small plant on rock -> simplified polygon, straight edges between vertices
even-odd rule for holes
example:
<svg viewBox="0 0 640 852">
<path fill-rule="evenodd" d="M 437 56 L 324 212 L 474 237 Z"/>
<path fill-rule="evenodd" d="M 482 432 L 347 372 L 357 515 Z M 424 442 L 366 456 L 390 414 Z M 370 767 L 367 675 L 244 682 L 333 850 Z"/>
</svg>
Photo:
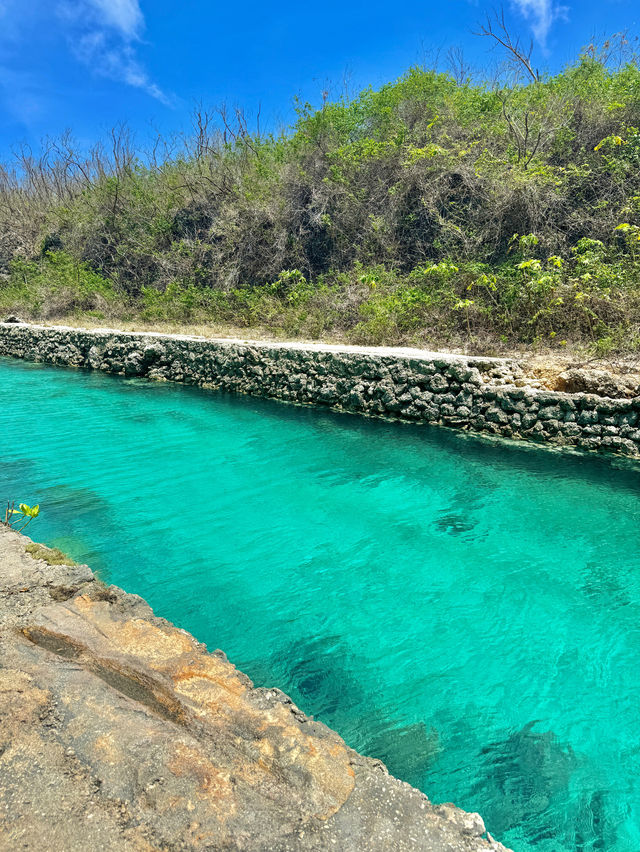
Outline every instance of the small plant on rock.
<svg viewBox="0 0 640 852">
<path fill-rule="evenodd" d="M 18 509 L 15 508 L 15 501 L 8 501 L 5 513 L 4 525 L 14 529 L 18 532 L 22 532 L 34 518 L 38 516 L 40 511 L 39 504 L 32 507 L 24 503 L 20 503 Z"/>
</svg>

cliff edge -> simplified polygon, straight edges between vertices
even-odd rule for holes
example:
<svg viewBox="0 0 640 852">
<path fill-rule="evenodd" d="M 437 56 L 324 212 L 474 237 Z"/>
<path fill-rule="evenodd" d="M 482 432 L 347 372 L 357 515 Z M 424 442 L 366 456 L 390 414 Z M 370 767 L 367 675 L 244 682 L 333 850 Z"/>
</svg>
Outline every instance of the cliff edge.
<svg viewBox="0 0 640 852">
<path fill-rule="evenodd" d="M 265 850 L 283 852 L 297 850 L 474 852 L 507 851 L 487 835 L 481 818 L 448 805 L 433 806 L 423 794 L 389 775 L 382 764 L 352 751 L 334 731 L 307 717 L 278 689 L 258 689 L 218 651 L 211 653 L 188 633 L 155 616 L 141 598 L 102 584 L 86 566 L 53 565 L 24 551 L 30 540 L 0 525 L 0 849 L 79 852 L 99 850 Z"/>
</svg>

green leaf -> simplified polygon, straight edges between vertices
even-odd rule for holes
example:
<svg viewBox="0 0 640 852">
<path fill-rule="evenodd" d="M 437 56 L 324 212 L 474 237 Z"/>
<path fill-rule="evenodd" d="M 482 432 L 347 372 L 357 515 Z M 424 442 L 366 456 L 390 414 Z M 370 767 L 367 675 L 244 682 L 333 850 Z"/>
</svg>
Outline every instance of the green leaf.
<svg viewBox="0 0 640 852">
<path fill-rule="evenodd" d="M 31 508 L 29 505 L 23 503 L 19 505 L 20 512 L 26 517 L 34 518 L 38 516 L 39 512 L 39 504 Z"/>
</svg>

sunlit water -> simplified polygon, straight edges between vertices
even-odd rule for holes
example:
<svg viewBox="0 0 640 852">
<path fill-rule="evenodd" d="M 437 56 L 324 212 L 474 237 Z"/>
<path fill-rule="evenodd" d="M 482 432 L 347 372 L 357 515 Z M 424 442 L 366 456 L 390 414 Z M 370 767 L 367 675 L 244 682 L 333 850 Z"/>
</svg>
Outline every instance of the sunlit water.
<svg viewBox="0 0 640 852">
<path fill-rule="evenodd" d="M 306 711 L 336 728 L 352 747 L 383 759 L 392 772 L 440 800 L 481 812 L 490 831 L 516 850 L 638 852 L 640 840 L 640 473 L 609 461 L 492 443 L 443 430 L 381 422 L 254 399 L 0 360 L 0 496 L 41 503 L 42 513 L 29 532 L 97 569 L 104 579 L 145 597 L 158 612 L 226 654 L 260 685 L 278 685 Z"/>
</svg>

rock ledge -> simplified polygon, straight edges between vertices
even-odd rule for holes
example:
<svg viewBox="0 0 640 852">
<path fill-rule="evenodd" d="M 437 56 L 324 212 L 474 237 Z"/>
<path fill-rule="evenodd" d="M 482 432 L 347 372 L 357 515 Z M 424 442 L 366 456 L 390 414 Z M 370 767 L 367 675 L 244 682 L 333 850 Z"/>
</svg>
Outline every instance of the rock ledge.
<svg viewBox="0 0 640 852">
<path fill-rule="evenodd" d="M 156 616 L 141 598 L 101 584 L 86 566 L 50 565 L 24 552 L 28 539 L 0 525 L 0 849 L 78 852 L 101 850 L 266 850 L 281 852 L 297 850 L 475 852 L 507 850 L 487 835 L 481 818 L 448 805 L 433 806 L 423 794 L 389 775 L 383 765 L 351 751 L 336 733 L 307 717 L 278 689 L 258 689 L 218 651 L 211 654 L 190 635 Z"/>
</svg>

